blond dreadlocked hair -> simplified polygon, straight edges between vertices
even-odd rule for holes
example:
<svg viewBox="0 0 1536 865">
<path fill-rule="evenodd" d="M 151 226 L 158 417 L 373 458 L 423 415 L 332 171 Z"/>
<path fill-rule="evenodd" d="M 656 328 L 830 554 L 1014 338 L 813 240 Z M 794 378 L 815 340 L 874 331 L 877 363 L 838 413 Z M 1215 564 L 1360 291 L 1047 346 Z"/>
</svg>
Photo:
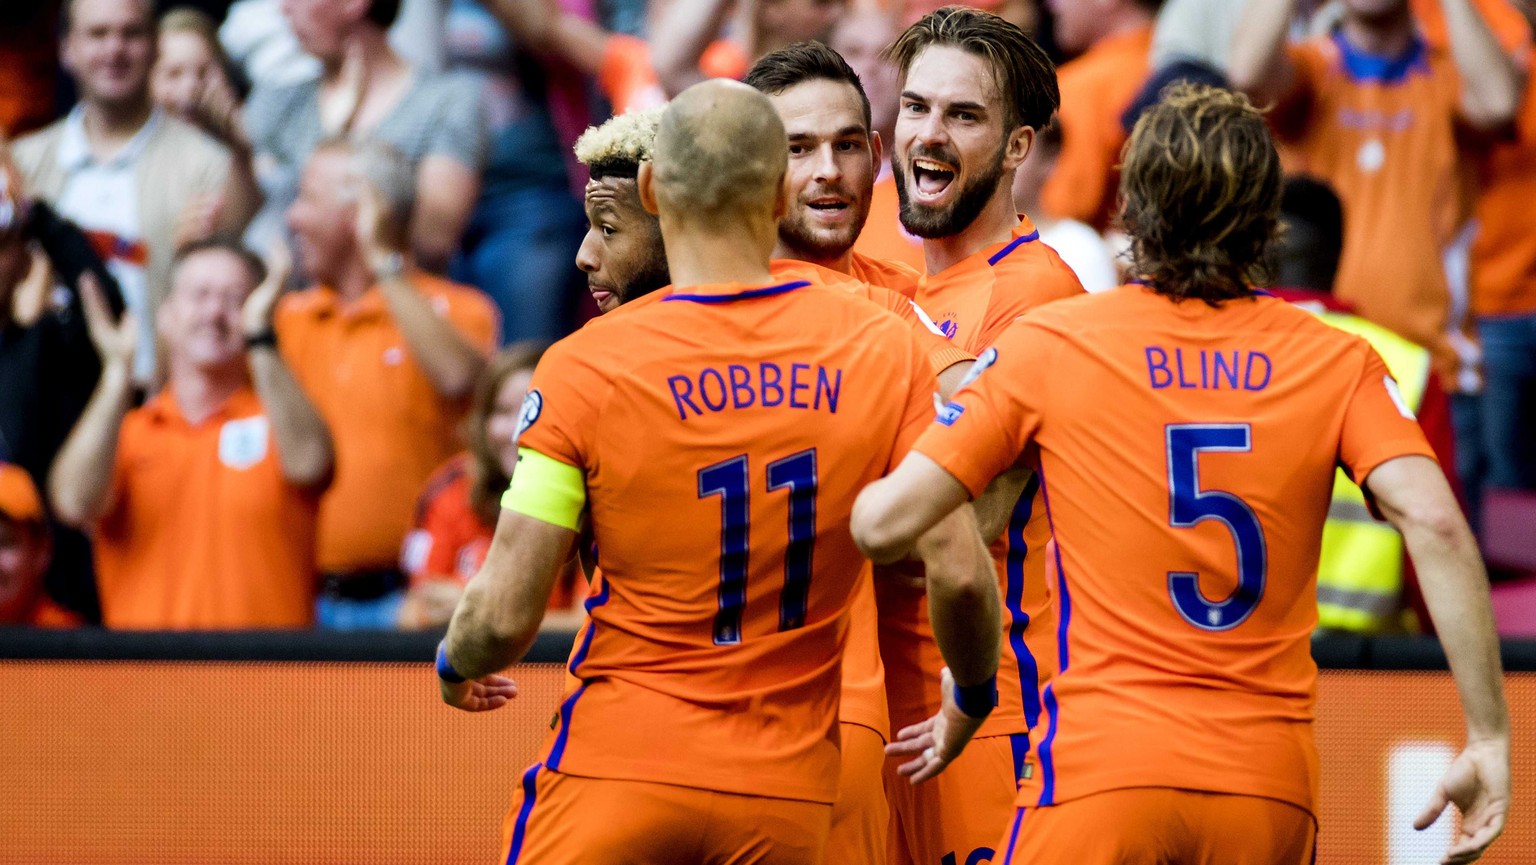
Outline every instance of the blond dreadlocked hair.
<svg viewBox="0 0 1536 865">
<path fill-rule="evenodd" d="M 1124 150 L 1121 177 L 1121 221 L 1132 242 L 1131 251 L 1135 272 L 1158 293 L 1177 299 L 1195 298 L 1217 307 L 1224 301 L 1250 295 L 1252 286 L 1268 284 L 1272 274 L 1267 252 L 1278 231 L 1283 178 L 1276 150 L 1262 114 L 1244 95 L 1204 85 L 1177 84 L 1139 119 Z"/>
</svg>

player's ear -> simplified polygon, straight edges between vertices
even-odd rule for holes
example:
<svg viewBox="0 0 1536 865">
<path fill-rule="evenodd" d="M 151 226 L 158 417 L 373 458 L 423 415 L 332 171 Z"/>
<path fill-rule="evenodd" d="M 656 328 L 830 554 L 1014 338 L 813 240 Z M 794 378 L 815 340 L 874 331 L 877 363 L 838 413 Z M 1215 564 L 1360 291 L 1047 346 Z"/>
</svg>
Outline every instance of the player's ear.
<svg viewBox="0 0 1536 865">
<path fill-rule="evenodd" d="M 653 164 L 649 161 L 644 161 L 639 164 L 637 176 L 637 190 L 642 207 L 649 213 L 653 215 L 660 215 L 654 191 L 654 185 Z"/>
<path fill-rule="evenodd" d="M 1003 164 L 1005 170 L 1011 172 L 1023 162 L 1032 148 L 1036 130 L 1028 126 L 1020 126 L 1010 133 L 1007 141 Z"/>
<path fill-rule="evenodd" d="M 871 131 L 869 135 L 869 145 L 873 163 L 878 173 L 878 168 L 881 164 L 883 156 L 883 141 L 878 131 Z"/>
<path fill-rule="evenodd" d="M 776 190 L 773 215 L 775 223 L 784 218 L 789 211 L 789 203 L 793 196 L 787 171 L 781 174 Z"/>
</svg>

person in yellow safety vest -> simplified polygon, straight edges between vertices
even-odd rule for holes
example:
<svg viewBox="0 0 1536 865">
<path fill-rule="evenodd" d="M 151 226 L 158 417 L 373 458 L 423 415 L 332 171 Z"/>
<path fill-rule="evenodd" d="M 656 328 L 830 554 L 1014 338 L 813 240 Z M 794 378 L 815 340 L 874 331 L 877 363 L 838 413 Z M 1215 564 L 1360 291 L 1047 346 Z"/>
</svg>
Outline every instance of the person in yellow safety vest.
<svg viewBox="0 0 1536 865">
<path fill-rule="evenodd" d="M 1415 414 L 1443 465 L 1455 467 L 1448 400 L 1432 370 L 1430 351 L 1397 334 L 1355 314 L 1331 292 L 1342 242 L 1342 214 L 1338 198 L 1327 185 L 1308 177 L 1288 180 L 1281 211 L 1285 232 L 1276 255 L 1278 295 L 1319 315 L 1326 323 L 1365 338 L 1382 358 L 1397 381 L 1405 412 Z M 1418 632 L 1425 621 L 1416 584 L 1407 568 L 1402 536 L 1387 523 L 1374 517 L 1359 487 L 1341 470 L 1337 475 L 1318 564 L 1319 629 L 1362 634 Z"/>
</svg>

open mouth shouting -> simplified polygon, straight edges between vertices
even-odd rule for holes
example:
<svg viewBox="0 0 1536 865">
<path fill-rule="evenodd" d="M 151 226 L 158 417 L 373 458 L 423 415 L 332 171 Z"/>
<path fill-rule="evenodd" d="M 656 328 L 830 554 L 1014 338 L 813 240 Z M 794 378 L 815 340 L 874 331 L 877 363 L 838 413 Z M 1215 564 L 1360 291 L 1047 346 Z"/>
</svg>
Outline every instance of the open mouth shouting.
<svg viewBox="0 0 1536 865">
<path fill-rule="evenodd" d="M 938 201 L 952 185 L 957 175 L 957 168 L 951 163 L 925 157 L 915 157 L 911 159 L 912 171 L 912 181 L 914 196 L 917 200 L 926 203 L 932 203 Z"/>
</svg>

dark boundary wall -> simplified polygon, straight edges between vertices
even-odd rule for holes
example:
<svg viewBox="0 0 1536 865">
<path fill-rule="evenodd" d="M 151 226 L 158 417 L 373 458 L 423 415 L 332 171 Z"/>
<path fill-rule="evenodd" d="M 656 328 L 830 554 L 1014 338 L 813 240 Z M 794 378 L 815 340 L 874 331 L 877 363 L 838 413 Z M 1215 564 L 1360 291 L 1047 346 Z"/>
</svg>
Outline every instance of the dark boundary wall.
<svg viewBox="0 0 1536 865">
<path fill-rule="evenodd" d="M 358 632 L 344 633 L 313 631 L 157 632 L 110 631 L 93 628 L 73 630 L 0 629 L 0 660 L 64 660 L 147 661 L 428 663 L 433 657 L 442 632 Z M 1320 668 L 1368 670 L 1444 670 L 1447 665 L 1439 643 L 1433 638 L 1328 636 L 1313 640 L 1313 654 Z M 541 632 L 524 662 L 562 663 L 567 659 L 575 635 L 571 631 Z M 1536 640 L 1507 640 L 1502 643 L 1503 664 L 1509 672 L 1536 672 Z"/>
</svg>

